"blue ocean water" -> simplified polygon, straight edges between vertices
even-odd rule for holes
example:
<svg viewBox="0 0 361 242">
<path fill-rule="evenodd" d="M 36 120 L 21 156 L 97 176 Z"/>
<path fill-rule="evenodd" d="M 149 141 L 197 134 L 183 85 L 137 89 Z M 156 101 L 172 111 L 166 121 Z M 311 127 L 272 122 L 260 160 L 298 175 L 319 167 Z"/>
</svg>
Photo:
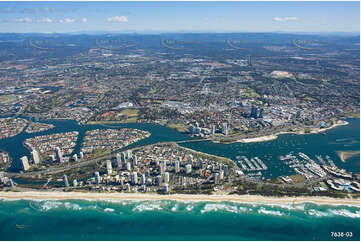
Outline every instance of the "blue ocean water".
<svg viewBox="0 0 361 242">
<path fill-rule="evenodd" d="M 280 240 L 351 240 L 358 241 L 360 237 L 360 207 L 340 206 L 322 206 L 309 203 L 289 205 L 257 205 L 226 202 L 186 202 L 165 200 L 155 201 L 116 201 L 106 200 L 98 201 L 76 200 L 0 200 L 0 240 L 7 240 L 261 240 L 265 241 Z M 343 232 L 348 235 L 341 238 L 335 238 L 331 236 L 331 232 Z"/>
</svg>

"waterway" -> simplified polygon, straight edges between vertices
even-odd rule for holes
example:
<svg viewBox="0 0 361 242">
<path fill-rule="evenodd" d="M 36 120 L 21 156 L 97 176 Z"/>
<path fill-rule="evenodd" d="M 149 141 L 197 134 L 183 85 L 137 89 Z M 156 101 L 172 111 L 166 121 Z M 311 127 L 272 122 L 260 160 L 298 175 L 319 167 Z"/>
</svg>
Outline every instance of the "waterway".
<svg viewBox="0 0 361 242">
<path fill-rule="evenodd" d="M 234 143 L 228 144 L 218 143 L 214 143 L 210 141 L 192 142 L 181 143 L 180 145 L 194 150 L 229 158 L 233 160 L 237 160 L 237 156 L 245 156 L 249 158 L 257 156 L 268 166 L 268 170 L 262 172 L 265 177 L 274 178 L 281 175 L 293 174 L 294 172 L 279 160 L 279 156 L 288 154 L 291 152 L 295 153 L 302 152 L 315 159 L 315 155 L 321 155 L 322 157 L 329 155 L 338 167 L 343 168 L 351 172 L 360 172 L 360 157 L 356 156 L 349 159 L 345 162 L 342 162 L 336 153 L 337 151 L 356 150 L 360 150 L 360 123 L 359 119 L 346 119 L 350 123 L 345 126 L 340 126 L 322 133 L 301 135 L 291 134 L 285 134 L 281 135 L 276 139 L 271 141 L 254 143 Z M 79 153 L 81 144 L 86 131 L 94 129 L 123 128 L 134 128 L 149 131 L 151 136 L 128 146 L 129 149 L 141 145 L 150 144 L 158 142 L 178 141 L 193 140 L 190 136 L 156 124 L 138 123 L 109 124 L 105 125 L 78 125 L 76 121 L 72 120 L 40 120 L 39 122 L 54 124 L 54 128 L 41 132 L 29 134 L 24 131 L 13 137 L 0 140 L 0 149 L 7 151 L 12 159 L 12 170 L 20 169 L 20 165 L 19 158 L 25 155 L 30 156 L 29 150 L 23 144 L 26 139 L 37 136 L 74 131 L 78 131 L 79 135 L 73 153 Z"/>
</svg>

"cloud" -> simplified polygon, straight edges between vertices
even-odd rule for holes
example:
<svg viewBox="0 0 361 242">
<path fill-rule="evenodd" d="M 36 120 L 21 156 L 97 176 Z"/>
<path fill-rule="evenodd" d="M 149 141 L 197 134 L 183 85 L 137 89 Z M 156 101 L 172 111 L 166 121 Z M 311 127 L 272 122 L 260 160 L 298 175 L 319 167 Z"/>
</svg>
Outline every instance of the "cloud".
<svg viewBox="0 0 361 242">
<path fill-rule="evenodd" d="M 126 16 L 114 16 L 116 17 L 111 17 L 107 18 L 107 22 L 128 22 L 128 20 Z"/>
<path fill-rule="evenodd" d="M 20 12 L 24 14 L 33 14 L 50 13 L 60 13 L 69 12 L 69 9 L 58 8 L 50 7 L 44 7 L 40 8 L 26 8 L 21 10 Z"/>
<path fill-rule="evenodd" d="M 275 17 L 274 16 L 273 21 L 280 22 L 281 22 L 296 21 L 297 19 L 297 17 L 282 17 L 284 18 L 280 17 Z"/>
<path fill-rule="evenodd" d="M 37 21 L 40 23 L 51 23 L 54 21 L 50 18 L 44 18 L 44 19 Z"/>
<path fill-rule="evenodd" d="M 72 18 L 67 18 L 59 20 L 59 23 L 74 23 L 76 20 Z"/>
<path fill-rule="evenodd" d="M 82 23 L 86 23 L 87 22 L 87 18 L 82 18 L 81 21 Z"/>
<path fill-rule="evenodd" d="M 33 20 L 27 17 L 23 18 L 15 19 L 15 22 L 20 23 L 31 23 L 32 21 Z"/>
</svg>

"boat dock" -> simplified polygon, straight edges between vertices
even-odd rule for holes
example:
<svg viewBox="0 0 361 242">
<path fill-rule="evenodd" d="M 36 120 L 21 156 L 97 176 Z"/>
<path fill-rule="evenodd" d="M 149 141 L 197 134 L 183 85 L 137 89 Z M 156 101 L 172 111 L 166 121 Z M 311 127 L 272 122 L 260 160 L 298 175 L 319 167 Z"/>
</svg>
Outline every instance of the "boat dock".
<svg viewBox="0 0 361 242">
<path fill-rule="evenodd" d="M 240 156 L 238 161 L 236 162 L 240 164 L 241 169 L 245 170 L 246 171 L 258 171 L 267 170 L 268 168 L 261 159 L 257 157 L 253 157 L 249 159 L 247 157 L 243 156 Z"/>
</svg>

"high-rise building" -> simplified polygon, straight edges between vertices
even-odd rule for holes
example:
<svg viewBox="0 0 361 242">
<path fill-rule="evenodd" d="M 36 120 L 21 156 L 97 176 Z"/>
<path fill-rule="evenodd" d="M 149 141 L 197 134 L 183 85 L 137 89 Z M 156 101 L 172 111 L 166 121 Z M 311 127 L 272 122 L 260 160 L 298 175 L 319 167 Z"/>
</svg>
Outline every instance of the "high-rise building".
<svg viewBox="0 0 361 242">
<path fill-rule="evenodd" d="M 80 154 L 80 158 L 81 160 L 84 156 L 84 154 L 81 150 Z"/>
<path fill-rule="evenodd" d="M 220 170 L 219 175 L 219 179 L 222 180 L 224 179 L 224 170 Z"/>
<path fill-rule="evenodd" d="M 132 156 L 132 158 L 133 166 L 137 166 L 138 164 L 137 156 L 136 155 Z"/>
<path fill-rule="evenodd" d="M 73 182 L 73 187 L 77 187 L 78 185 L 78 183 L 76 179 L 74 179 Z"/>
<path fill-rule="evenodd" d="M 56 157 L 56 161 L 59 163 L 63 163 L 64 161 L 62 155 L 62 153 L 59 147 L 56 147 L 55 152 Z"/>
<path fill-rule="evenodd" d="M 95 180 L 96 184 L 100 184 L 101 180 L 99 172 L 95 172 L 94 174 L 95 176 Z"/>
<path fill-rule="evenodd" d="M 78 160 L 78 158 L 77 154 L 74 154 L 73 156 L 73 160 L 76 161 Z"/>
<path fill-rule="evenodd" d="M 187 175 L 188 174 L 192 172 L 192 165 L 190 164 L 188 164 L 185 166 L 186 170 Z"/>
<path fill-rule="evenodd" d="M 224 172 L 224 176 L 228 176 L 229 172 L 228 165 L 224 165 L 223 170 Z"/>
<path fill-rule="evenodd" d="M 20 158 L 22 166 L 23 171 L 26 171 L 30 168 L 27 156 L 24 156 Z"/>
<path fill-rule="evenodd" d="M 55 162 L 56 160 L 56 158 L 54 154 L 53 154 L 49 155 L 49 156 L 52 162 Z"/>
<path fill-rule="evenodd" d="M 126 191 L 129 192 L 131 191 L 131 188 L 129 183 L 128 183 L 124 186 L 126 186 Z"/>
<path fill-rule="evenodd" d="M 210 132 L 213 136 L 215 134 L 216 130 L 216 126 L 213 124 L 212 124 L 210 129 L 211 131 Z"/>
<path fill-rule="evenodd" d="M 251 57 L 251 55 L 248 55 L 248 66 L 252 66 Z"/>
<path fill-rule="evenodd" d="M 141 183 L 142 185 L 146 184 L 146 179 L 145 174 L 142 174 L 141 179 Z"/>
<path fill-rule="evenodd" d="M 132 157 L 132 151 L 131 150 L 127 150 L 126 153 L 127 159 L 131 159 Z"/>
<path fill-rule="evenodd" d="M 121 159 L 124 164 L 126 161 L 126 154 L 127 153 L 123 152 L 121 154 Z"/>
<path fill-rule="evenodd" d="M 110 175 L 112 174 L 112 164 L 110 160 L 107 160 L 106 162 L 107 170 L 107 174 Z"/>
<path fill-rule="evenodd" d="M 36 150 L 32 150 L 31 155 L 32 155 L 32 159 L 34 163 L 34 164 L 38 164 L 40 163 L 40 159 L 39 152 Z"/>
<path fill-rule="evenodd" d="M 175 161 L 175 172 L 178 173 L 180 172 L 180 162 L 179 161 Z"/>
<path fill-rule="evenodd" d="M 131 171 L 131 164 L 132 163 L 128 162 L 126 164 L 127 171 Z"/>
<path fill-rule="evenodd" d="M 214 173 L 214 182 L 215 184 L 219 184 L 219 178 L 220 180 L 219 176 L 219 173 Z"/>
<path fill-rule="evenodd" d="M 166 185 L 165 183 L 163 188 L 164 192 L 167 192 L 165 193 L 169 192 L 169 186 L 166 182 Z"/>
<path fill-rule="evenodd" d="M 11 178 L 9 179 L 10 187 L 14 188 L 12 187 L 15 187 L 13 180 Z"/>
<path fill-rule="evenodd" d="M 69 184 L 68 179 L 66 174 L 64 174 L 63 179 L 65 187 L 69 187 Z"/>
<path fill-rule="evenodd" d="M 137 172 L 132 172 L 131 177 L 131 184 L 134 185 L 138 183 L 138 179 Z"/>
<path fill-rule="evenodd" d="M 263 114 L 264 110 L 262 107 L 259 112 L 259 114 L 258 118 L 263 118 Z"/>
<path fill-rule="evenodd" d="M 162 181 L 162 176 L 160 175 L 158 175 L 155 180 L 156 185 L 159 186 L 161 185 Z"/>
<path fill-rule="evenodd" d="M 117 153 L 116 155 L 117 167 L 120 169 L 122 169 L 122 164 L 123 164 L 120 153 Z"/>
<path fill-rule="evenodd" d="M 170 177 L 170 176 L 169 172 L 165 172 L 164 175 L 164 181 L 165 183 L 169 183 Z"/>
<path fill-rule="evenodd" d="M 253 118 L 257 119 L 255 118 L 259 117 L 257 115 L 257 108 L 256 107 L 252 105 L 250 117 Z"/>
<path fill-rule="evenodd" d="M 227 123 L 223 123 L 222 126 L 222 132 L 224 135 L 228 135 L 228 127 Z"/>
<path fill-rule="evenodd" d="M 160 173 L 163 174 L 164 174 L 164 173 L 166 170 L 166 163 L 164 160 L 160 165 Z"/>
</svg>

